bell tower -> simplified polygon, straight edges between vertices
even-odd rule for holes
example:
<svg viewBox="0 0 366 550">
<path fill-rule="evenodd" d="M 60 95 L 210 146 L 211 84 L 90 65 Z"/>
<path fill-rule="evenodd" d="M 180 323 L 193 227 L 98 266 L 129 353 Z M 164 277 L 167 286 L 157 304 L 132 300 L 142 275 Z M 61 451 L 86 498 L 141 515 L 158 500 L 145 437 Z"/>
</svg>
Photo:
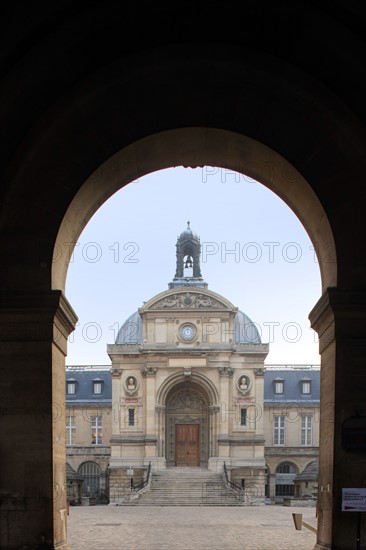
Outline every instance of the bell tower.
<svg viewBox="0 0 366 550">
<path fill-rule="evenodd" d="M 185 286 L 191 286 L 203 288 L 207 288 L 207 284 L 203 279 L 201 274 L 200 263 L 201 246 L 199 237 L 191 230 L 189 220 L 187 223 L 187 227 L 180 235 L 177 239 L 176 246 L 176 272 L 173 281 L 169 284 L 169 288 L 175 288 Z"/>
</svg>

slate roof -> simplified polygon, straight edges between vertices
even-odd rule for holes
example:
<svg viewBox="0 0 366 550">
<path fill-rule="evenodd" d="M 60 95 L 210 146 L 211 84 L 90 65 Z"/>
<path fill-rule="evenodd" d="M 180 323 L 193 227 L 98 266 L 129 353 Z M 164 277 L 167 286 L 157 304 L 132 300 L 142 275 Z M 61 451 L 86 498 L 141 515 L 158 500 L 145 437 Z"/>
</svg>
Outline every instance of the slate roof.
<svg viewBox="0 0 366 550">
<path fill-rule="evenodd" d="M 66 404 L 69 405 L 73 403 L 84 404 L 89 404 L 110 405 L 112 402 L 112 380 L 110 368 L 97 369 L 90 367 L 68 367 L 66 370 Z M 102 384 L 102 394 L 93 394 L 93 381 L 100 381 Z M 76 384 L 76 390 L 75 394 L 67 394 L 67 381 L 74 381 Z"/>
<path fill-rule="evenodd" d="M 316 368 L 297 368 L 278 369 L 266 368 L 264 374 L 264 404 L 287 403 L 318 404 L 320 400 L 320 369 Z M 76 394 L 66 394 L 66 404 L 70 404 L 75 403 L 108 405 L 112 403 L 112 380 L 110 367 L 105 367 L 100 369 L 89 367 L 70 367 L 66 368 L 66 381 L 76 381 Z M 311 385 L 311 390 L 310 394 L 303 394 L 301 391 L 302 381 L 310 381 Z M 275 382 L 281 380 L 284 382 L 284 394 L 275 394 Z M 93 394 L 93 381 L 102 381 L 102 394 Z"/>
<path fill-rule="evenodd" d="M 66 466 L 66 477 L 68 481 L 74 480 L 77 481 L 81 481 L 85 479 L 85 476 L 83 476 L 77 473 L 71 466 L 67 461 Z"/>
<path fill-rule="evenodd" d="M 287 403 L 318 404 L 320 400 L 320 369 L 313 367 L 302 368 L 298 367 L 292 368 L 289 367 L 280 369 L 266 368 L 264 375 L 264 404 Z M 284 386 L 284 390 L 283 394 L 275 394 L 275 382 L 283 380 Z M 311 385 L 311 392 L 308 394 L 302 394 L 302 381 L 309 381 Z"/>
<path fill-rule="evenodd" d="M 298 474 L 297 475 L 294 479 L 294 481 L 313 481 L 317 479 L 318 478 L 319 468 L 319 461 L 320 460 L 316 459 L 306 466 L 303 471 Z"/>
</svg>

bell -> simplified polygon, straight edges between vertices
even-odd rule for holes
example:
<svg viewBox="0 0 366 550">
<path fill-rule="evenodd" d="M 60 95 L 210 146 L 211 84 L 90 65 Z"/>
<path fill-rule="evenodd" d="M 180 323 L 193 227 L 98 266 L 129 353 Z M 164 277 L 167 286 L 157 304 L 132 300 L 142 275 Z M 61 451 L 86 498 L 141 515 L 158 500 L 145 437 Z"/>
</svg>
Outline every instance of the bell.
<svg viewBox="0 0 366 550">
<path fill-rule="evenodd" d="M 186 268 L 192 268 L 193 266 L 193 261 L 191 257 L 189 256 L 188 256 L 184 266 Z"/>
</svg>

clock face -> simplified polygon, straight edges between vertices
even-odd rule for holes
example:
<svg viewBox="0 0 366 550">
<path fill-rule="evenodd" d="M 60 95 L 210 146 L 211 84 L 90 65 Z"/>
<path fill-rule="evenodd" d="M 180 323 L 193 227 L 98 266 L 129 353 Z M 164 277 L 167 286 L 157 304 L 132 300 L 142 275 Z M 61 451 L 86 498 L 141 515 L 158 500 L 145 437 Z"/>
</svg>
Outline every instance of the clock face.
<svg viewBox="0 0 366 550">
<path fill-rule="evenodd" d="M 181 338 L 186 341 L 190 341 L 195 337 L 196 333 L 196 329 L 193 325 L 189 324 L 185 324 L 180 327 L 179 332 Z"/>
</svg>

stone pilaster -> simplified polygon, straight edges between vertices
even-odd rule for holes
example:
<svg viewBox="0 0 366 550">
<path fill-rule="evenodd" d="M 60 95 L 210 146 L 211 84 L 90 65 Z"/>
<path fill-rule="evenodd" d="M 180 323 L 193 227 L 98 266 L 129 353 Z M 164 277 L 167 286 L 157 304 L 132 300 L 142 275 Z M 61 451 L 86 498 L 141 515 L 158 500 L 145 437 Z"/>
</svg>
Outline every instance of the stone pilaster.
<svg viewBox="0 0 366 550">
<path fill-rule="evenodd" d="M 220 417 L 218 429 L 218 435 L 226 437 L 228 436 L 230 428 L 230 416 L 235 415 L 235 409 L 231 406 L 230 391 L 230 385 L 233 374 L 233 369 L 227 364 L 217 367 L 220 375 Z M 229 445 L 224 443 L 219 445 L 219 456 L 227 460 L 229 457 Z"/>
<path fill-rule="evenodd" d="M 320 428 L 320 462 L 319 473 L 317 549 L 333 548 L 333 541 L 337 541 L 337 548 L 350 548 L 354 542 L 356 523 L 355 514 L 341 512 L 341 503 L 342 487 L 365 487 L 365 468 L 366 464 L 365 449 L 347 449 L 342 442 L 343 423 L 347 419 L 358 415 L 366 417 L 365 404 L 366 373 L 365 366 L 366 340 L 366 292 L 343 289 L 329 288 L 313 309 L 309 316 L 313 328 L 318 332 L 321 357 Z M 365 523 L 362 530 L 365 531 Z"/>
<path fill-rule="evenodd" d="M 112 394 L 113 398 L 112 405 L 112 435 L 120 434 L 121 429 L 122 417 L 121 419 L 122 414 L 121 399 L 122 398 L 121 391 L 121 380 L 123 369 L 119 367 L 113 367 L 111 372 L 112 374 Z M 113 447 L 112 452 L 113 454 Z"/>
<path fill-rule="evenodd" d="M 145 434 L 151 436 L 157 436 L 156 417 L 157 415 L 155 410 L 156 398 L 156 374 L 158 370 L 157 367 L 147 366 L 142 369 L 142 373 L 145 378 L 145 409 L 144 413 L 145 425 Z M 151 457 L 155 457 L 157 453 L 156 445 L 145 445 L 145 456 L 147 461 Z"/>
<path fill-rule="evenodd" d="M 0 388 L 1 418 L 1 459 L 2 467 L 0 484 L 2 492 L 0 507 L 0 548 L 38 548 L 43 544 L 49 548 L 67 550 L 66 529 L 67 508 L 66 503 L 65 396 L 65 359 L 68 336 L 74 328 L 77 318 L 61 291 L 8 294 L 1 294 L 0 332 L 1 380 Z"/>
</svg>

